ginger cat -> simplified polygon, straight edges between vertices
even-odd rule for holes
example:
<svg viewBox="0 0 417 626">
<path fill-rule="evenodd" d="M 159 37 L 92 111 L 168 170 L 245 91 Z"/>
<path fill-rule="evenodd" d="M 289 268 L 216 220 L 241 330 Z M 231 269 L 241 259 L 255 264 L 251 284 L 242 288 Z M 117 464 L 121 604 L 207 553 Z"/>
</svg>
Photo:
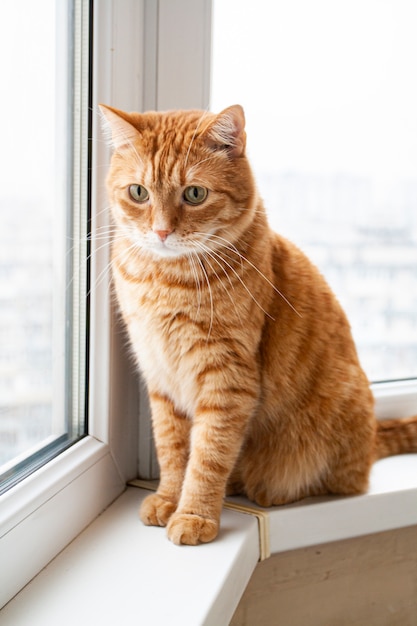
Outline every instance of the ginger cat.
<svg viewBox="0 0 417 626">
<path fill-rule="evenodd" d="M 324 278 L 300 250 L 270 229 L 245 152 L 244 112 L 240 106 L 232 106 L 217 115 L 200 111 L 127 113 L 103 106 L 102 115 L 114 149 L 108 179 L 108 192 L 116 228 L 112 253 L 113 276 L 120 308 L 126 323 L 135 355 L 148 387 L 161 478 L 158 491 L 144 500 L 140 513 L 144 524 L 167 526 L 168 537 L 177 545 L 212 541 L 217 536 L 224 493 L 241 493 L 262 506 L 279 505 L 317 494 L 360 494 L 367 490 L 370 467 L 374 460 L 395 453 L 417 451 L 417 417 L 376 423 L 373 399 L 366 376 L 360 366 L 347 319 Z"/>
</svg>

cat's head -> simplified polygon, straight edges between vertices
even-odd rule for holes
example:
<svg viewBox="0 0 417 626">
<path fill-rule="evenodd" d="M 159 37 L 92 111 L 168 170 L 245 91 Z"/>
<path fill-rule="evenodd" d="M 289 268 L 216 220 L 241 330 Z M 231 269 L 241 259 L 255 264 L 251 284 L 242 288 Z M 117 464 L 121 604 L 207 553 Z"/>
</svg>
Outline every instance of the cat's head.
<svg viewBox="0 0 417 626">
<path fill-rule="evenodd" d="M 223 245 L 225 240 L 233 245 L 252 221 L 255 210 L 255 188 L 250 168 L 245 155 L 246 134 L 243 109 L 236 104 L 217 115 L 201 111 L 186 111 L 127 113 L 101 105 L 104 129 L 108 132 L 114 151 L 107 181 L 109 198 L 116 224 L 135 247 L 159 257 L 173 258 L 192 253 L 204 253 L 204 247 L 214 249 Z"/>
</svg>

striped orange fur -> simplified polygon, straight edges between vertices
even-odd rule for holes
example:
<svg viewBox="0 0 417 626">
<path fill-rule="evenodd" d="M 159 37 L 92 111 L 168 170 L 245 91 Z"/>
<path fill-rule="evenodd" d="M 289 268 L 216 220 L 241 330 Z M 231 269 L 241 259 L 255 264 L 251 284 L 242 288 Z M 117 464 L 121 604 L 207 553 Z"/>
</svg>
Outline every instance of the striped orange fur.
<svg viewBox="0 0 417 626">
<path fill-rule="evenodd" d="M 102 106 L 103 119 L 114 149 L 108 177 L 108 190 L 115 226 L 112 256 L 114 282 L 119 305 L 129 332 L 132 347 L 148 387 L 161 477 L 158 491 L 144 500 L 140 514 L 145 524 L 167 526 L 168 537 L 175 543 L 195 544 L 212 540 L 218 533 L 222 503 L 225 492 L 242 493 L 262 506 L 286 503 L 314 494 L 356 494 L 366 491 L 371 462 L 386 454 L 417 451 L 417 417 L 377 427 L 372 396 L 366 376 L 360 366 L 347 319 L 323 277 L 299 249 L 271 230 L 245 153 L 244 113 L 240 106 L 231 107 L 217 115 L 200 111 L 126 113 Z"/>
</svg>

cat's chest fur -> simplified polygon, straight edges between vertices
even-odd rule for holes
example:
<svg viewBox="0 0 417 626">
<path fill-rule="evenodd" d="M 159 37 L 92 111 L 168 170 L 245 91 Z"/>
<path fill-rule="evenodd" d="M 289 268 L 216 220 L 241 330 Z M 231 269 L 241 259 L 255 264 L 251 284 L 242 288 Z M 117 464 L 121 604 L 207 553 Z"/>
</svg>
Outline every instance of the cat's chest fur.
<svg viewBox="0 0 417 626">
<path fill-rule="evenodd" d="M 195 292 L 173 285 L 169 286 L 162 281 L 129 281 L 116 270 L 114 274 L 119 303 L 125 320 L 127 324 L 132 347 L 139 366 L 147 382 L 149 391 L 156 391 L 170 398 L 181 412 L 193 416 L 198 395 L 198 378 L 199 366 L 209 350 L 207 341 L 210 318 L 206 320 L 207 310 L 196 298 Z"/>
</svg>

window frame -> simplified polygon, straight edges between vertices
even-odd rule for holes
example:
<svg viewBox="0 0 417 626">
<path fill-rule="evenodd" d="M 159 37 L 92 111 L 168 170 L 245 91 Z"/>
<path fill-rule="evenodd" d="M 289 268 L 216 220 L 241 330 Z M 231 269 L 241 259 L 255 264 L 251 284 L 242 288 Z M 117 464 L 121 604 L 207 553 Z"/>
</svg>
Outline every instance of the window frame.
<svg viewBox="0 0 417 626">
<path fill-rule="evenodd" d="M 125 342 L 121 334 L 117 314 L 111 301 L 111 292 L 106 280 L 109 258 L 108 245 L 103 248 L 102 241 L 91 241 L 89 380 L 89 434 L 0 496 L 0 562 L 7 565 L 7 576 L 0 587 L 0 607 L 7 602 L 112 502 L 124 491 L 127 480 L 136 476 L 137 458 L 137 386 L 128 357 L 123 349 Z M 133 0 L 102 0 L 93 4 L 90 0 L 82 0 L 83 8 L 90 7 L 93 23 L 93 79 L 92 160 L 91 183 L 92 229 L 105 228 L 107 219 L 104 178 L 111 151 L 103 142 L 99 129 L 98 102 L 112 102 L 122 108 L 141 108 L 143 90 L 142 77 L 143 59 L 144 3 Z M 134 82 L 126 79 L 135 76 Z"/>
<path fill-rule="evenodd" d="M 0 562 L 7 565 L 7 583 L 1 587 L 0 607 L 12 597 L 113 501 L 123 492 L 127 480 L 136 477 L 138 468 L 148 467 L 153 471 L 153 455 L 149 443 L 150 423 L 144 395 L 139 394 L 137 377 L 125 349 L 125 340 L 107 281 L 109 250 L 102 242 L 93 240 L 91 246 L 91 274 L 89 404 L 89 435 L 4 494 L 0 501 Z M 97 105 L 102 102 L 127 110 L 208 107 L 210 78 L 211 0 L 99 0 L 94 5 L 93 119 L 92 230 L 96 232 L 109 226 L 104 180 L 111 149 L 102 141 Z M 386 417 L 394 408 L 398 416 L 417 412 L 417 380 L 374 385 L 378 417 Z M 178 67 L 184 68 L 173 90 L 172 77 L 178 75 Z M 183 37 L 184 30 L 193 31 L 195 36 L 190 39 Z M 140 427 L 137 418 L 140 410 L 141 414 Z"/>
<path fill-rule="evenodd" d="M 55 148 L 54 168 L 50 172 L 54 182 L 49 189 L 49 203 L 65 209 L 55 211 L 51 224 L 53 228 L 49 250 L 49 258 L 52 265 L 50 277 L 53 281 L 50 292 L 52 313 L 50 366 L 52 375 L 50 385 L 50 394 L 51 415 L 49 419 L 49 432 L 28 443 L 21 451 L 7 460 L 0 468 L 0 494 L 5 492 L 62 452 L 84 436 L 87 428 L 87 417 L 86 406 L 88 389 L 80 387 L 86 365 L 86 354 L 88 297 L 81 300 L 87 278 L 85 258 L 87 221 L 84 217 L 89 211 L 89 196 L 86 192 L 89 186 L 88 151 L 87 142 L 82 140 L 87 131 L 88 116 L 83 113 L 88 110 L 90 91 L 83 89 L 89 74 L 89 58 L 82 56 L 84 40 L 89 38 L 88 3 L 77 0 L 64 0 L 55 5 L 55 16 L 52 10 L 48 16 L 54 23 L 55 52 L 58 64 L 55 68 L 55 112 L 50 112 L 54 125 L 51 148 Z M 30 397 L 22 407 L 28 417 L 31 403 Z M 65 64 L 65 71 L 60 71 Z"/>
</svg>

